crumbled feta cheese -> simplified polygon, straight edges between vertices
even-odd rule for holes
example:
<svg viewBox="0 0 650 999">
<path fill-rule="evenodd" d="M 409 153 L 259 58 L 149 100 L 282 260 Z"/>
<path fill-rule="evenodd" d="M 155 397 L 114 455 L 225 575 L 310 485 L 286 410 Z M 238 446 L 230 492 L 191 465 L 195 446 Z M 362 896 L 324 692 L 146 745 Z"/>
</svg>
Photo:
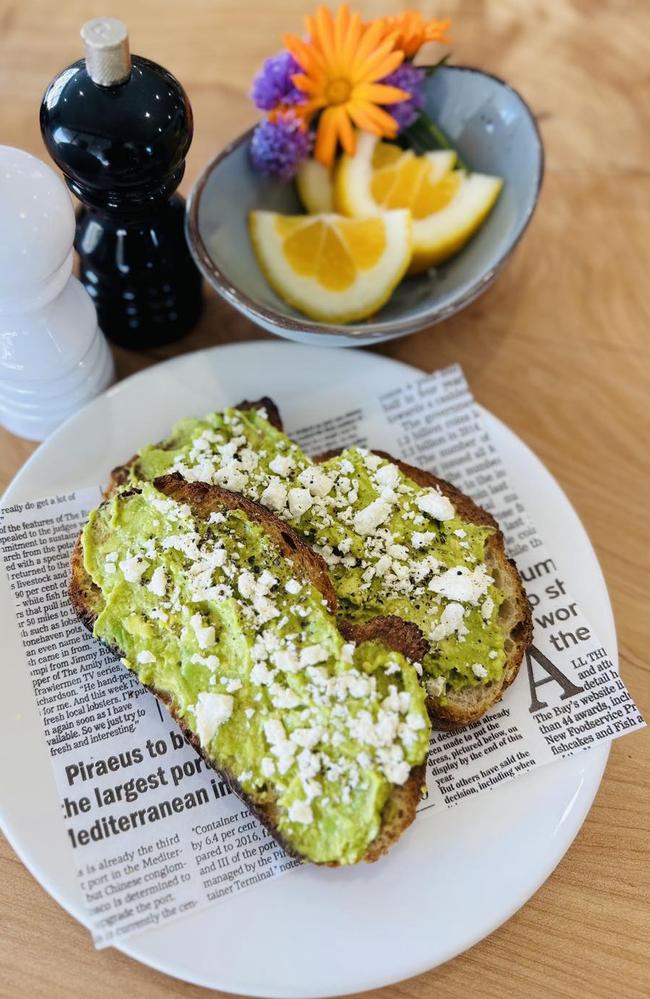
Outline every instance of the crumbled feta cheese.
<svg viewBox="0 0 650 999">
<path fill-rule="evenodd" d="M 273 680 L 273 674 L 263 662 L 256 662 L 251 670 L 250 675 L 251 682 L 255 685 L 269 685 Z"/>
<path fill-rule="evenodd" d="M 294 760 L 296 749 L 295 745 L 287 740 L 272 745 L 271 752 L 277 759 L 277 767 L 280 774 L 283 775 L 289 770 Z"/>
<path fill-rule="evenodd" d="M 275 764 L 273 760 L 269 757 L 263 757 L 260 764 L 260 768 L 263 776 L 268 779 L 272 777 L 275 772 Z"/>
<path fill-rule="evenodd" d="M 353 660 L 354 653 L 356 646 L 354 642 L 350 642 L 343 645 L 341 649 L 341 657 L 343 661 L 350 664 Z"/>
<path fill-rule="evenodd" d="M 432 532 L 413 532 L 411 536 L 411 542 L 416 549 L 420 549 L 436 539 L 436 534 Z"/>
<path fill-rule="evenodd" d="M 459 603 L 455 602 L 451 602 L 443 610 L 440 620 L 432 629 L 429 636 L 432 642 L 439 641 L 455 633 L 460 635 L 467 632 L 463 622 L 465 612 L 463 606 Z"/>
<path fill-rule="evenodd" d="M 455 516 L 455 511 L 453 506 L 449 499 L 441 494 L 438 490 L 432 488 L 424 491 L 421 495 L 416 498 L 415 503 L 419 510 L 440 521 L 445 521 L 451 519 Z"/>
<path fill-rule="evenodd" d="M 460 566 L 448 569 L 431 580 L 429 584 L 430 590 L 443 596 L 450 600 L 465 602 L 476 604 L 481 597 L 486 593 L 490 584 L 494 582 L 483 565 L 479 565 L 471 571 L 465 566 Z"/>
<path fill-rule="evenodd" d="M 245 709 L 244 713 L 246 718 L 249 720 L 255 715 L 255 711 L 254 709 L 249 707 Z"/>
<path fill-rule="evenodd" d="M 127 582 L 138 582 L 149 564 L 146 560 L 142 560 L 136 556 L 128 556 L 119 563 L 119 567 L 124 577 Z"/>
<path fill-rule="evenodd" d="M 288 813 L 288 817 L 291 822 L 307 825 L 313 823 L 313 813 L 311 807 L 307 801 L 297 800 L 290 805 Z"/>
<path fill-rule="evenodd" d="M 162 540 L 161 545 L 164 550 L 174 549 L 179 551 L 183 554 L 191 561 L 195 561 L 200 558 L 200 553 L 198 547 L 199 535 L 194 533 L 170 535 Z"/>
<path fill-rule="evenodd" d="M 285 588 L 286 592 L 292 595 L 296 595 L 300 592 L 302 588 L 302 584 L 296 579 L 291 579 L 286 582 Z"/>
<path fill-rule="evenodd" d="M 277 475 L 282 477 L 286 477 L 292 469 L 294 463 L 292 457 L 288 455 L 283 455 L 277 454 L 269 464 L 269 468 Z"/>
<path fill-rule="evenodd" d="M 154 571 L 148 585 L 148 589 L 157 596 L 164 596 L 166 591 L 167 582 L 167 578 L 165 570 L 163 566 L 158 566 Z"/>
<path fill-rule="evenodd" d="M 371 471 L 375 471 L 384 459 L 377 455 L 366 451 L 364 458 L 364 463 L 367 469 Z M 359 449 L 360 453 L 364 450 L 366 449 Z"/>
<path fill-rule="evenodd" d="M 496 659 L 498 655 L 498 654 L 495 650 L 491 650 L 488 654 L 488 658 L 492 660 Z"/>
<path fill-rule="evenodd" d="M 209 692 L 200 692 L 195 706 L 197 733 L 202 746 L 207 747 L 212 740 L 220 726 L 231 717 L 233 709 L 233 696 L 226 694 L 217 694 Z"/>
<path fill-rule="evenodd" d="M 194 631 L 199 648 L 204 650 L 215 644 L 215 627 L 211 625 L 204 626 L 200 613 L 196 613 L 190 619 L 190 624 Z"/>
<path fill-rule="evenodd" d="M 254 576 L 249 570 L 245 570 L 238 576 L 237 585 L 239 592 L 244 599 L 251 599 L 256 591 L 256 581 Z"/>
<path fill-rule="evenodd" d="M 275 708 L 284 709 L 291 709 L 298 706 L 300 703 L 298 696 L 290 689 L 279 684 L 275 684 L 270 688 L 271 702 Z"/>
<path fill-rule="evenodd" d="M 273 477 L 262 493 L 260 498 L 260 502 L 271 509 L 279 512 L 283 510 L 286 504 L 287 496 L 287 491 L 286 487 L 279 478 Z"/>
<path fill-rule="evenodd" d="M 473 673 L 475 677 L 479 679 L 485 679 L 488 675 L 488 671 L 483 665 L 478 663 L 474 663 L 471 667 Z"/>
<path fill-rule="evenodd" d="M 264 569 L 257 582 L 257 592 L 264 595 L 277 584 L 277 579 L 271 572 L 266 569 Z"/>
<path fill-rule="evenodd" d="M 308 489 L 296 488 L 289 489 L 288 498 L 289 511 L 292 517 L 299 518 L 313 506 L 313 498 Z"/>
<path fill-rule="evenodd" d="M 409 777 L 410 771 L 410 764 L 404 758 L 403 750 L 399 743 L 395 743 L 387 747 L 379 749 L 377 755 L 379 761 L 385 776 L 392 783 L 399 785 L 403 785 Z"/>
<path fill-rule="evenodd" d="M 296 651 L 292 649 L 286 649 L 275 652 L 273 656 L 273 661 L 276 666 L 284 672 L 296 672 L 301 669 L 304 664 Z"/>
<path fill-rule="evenodd" d="M 224 465 L 214 473 L 214 481 L 219 485 L 233 492 L 241 492 L 245 489 L 247 482 L 247 477 L 243 470 L 234 463 Z"/>
<path fill-rule="evenodd" d="M 300 659 L 301 666 L 314 666 L 328 659 L 328 652 L 321 645 L 315 644 L 317 645 L 308 646 L 301 650 Z"/>
<path fill-rule="evenodd" d="M 305 748 L 297 757 L 297 764 L 300 775 L 303 782 L 308 781 L 319 773 L 321 765 L 319 754 L 311 752 L 310 750 Z"/>
<path fill-rule="evenodd" d="M 495 607 L 493 597 L 487 596 L 481 607 L 481 612 L 482 616 L 485 621 L 489 621 L 491 617 Z"/>
<path fill-rule="evenodd" d="M 321 498 L 325 496 L 330 492 L 334 485 L 333 479 L 329 476 L 318 466 L 312 466 L 303 470 L 298 477 L 301 484 L 306 488 L 312 496 Z"/>
<path fill-rule="evenodd" d="M 309 728 L 299 728 L 294 730 L 290 736 L 290 740 L 297 745 L 310 750 L 316 745 L 323 736 L 323 730 L 317 726 Z"/>
<path fill-rule="evenodd" d="M 155 657 L 150 651 L 146 650 L 142 650 L 137 654 L 136 659 L 137 663 L 142 664 L 147 664 L 155 662 Z"/>
<path fill-rule="evenodd" d="M 377 499 L 355 514 L 353 523 L 356 533 L 363 536 L 374 534 L 377 528 L 387 520 L 390 515 L 391 509 L 390 505 L 381 499 Z"/>
<path fill-rule="evenodd" d="M 282 742 L 286 741 L 286 733 L 282 722 L 277 719 L 269 719 L 263 723 L 264 734 L 268 742 L 272 747 Z"/>
<path fill-rule="evenodd" d="M 456 537 L 463 539 L 466 537 L 466 532 L 464 529 L 460 528 L 453 532 Z"/>
</svg>

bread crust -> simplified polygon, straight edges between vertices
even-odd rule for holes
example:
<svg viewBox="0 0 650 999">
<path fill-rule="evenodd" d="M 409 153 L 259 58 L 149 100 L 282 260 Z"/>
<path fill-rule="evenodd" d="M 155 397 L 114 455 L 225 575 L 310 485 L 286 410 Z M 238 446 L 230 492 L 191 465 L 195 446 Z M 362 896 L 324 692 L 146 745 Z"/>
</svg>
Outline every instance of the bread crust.
<svg viewBox="0 0 650 999">
<path fill-rule="evenodd" d="M 156 478 L 154 484 L 157 489 L 178 502 L 188 503 L 196 516 L 205 517 L 215 510 L 238 509 L 261 525 L 273 543 L 323 595 L 331 612 L 336 612 L 336 597 L 325 562 L 294 529 L 258 503 L 219 487 L 196 482 L 188 483 L 177 473 Z M 412 768 L 407 781 L 401 786 L 395 785 L 383 810 L 380 830 L 361 859 L 372 863 L 388 851 L 414 819 L 425 776 L 426 762 Z M 209 756 L 197 737 L 178 715 L 174 704 L 167 694 L 149 685 L 144 685 L 164 705 L 183 731 L 184 736 L 210 767 L 219 772 L 232 789 L 248 806 L 289 854 L 301 860 L 305 859 L 287 842 L 278 828 L 279 811 L 275 803 L 262 804 L 251 799 L 238 783 L 234 775 Z M 91 633 L 101 607 L 101 592 L 84 569 L 81 533 L 73 549 L 68 590 L 70 600 L 78 617 Z M 399 627 L 391 618 L 379 618 L 362 625 L 363 640 L 380 639 L 390 648 L 408 656 L 418 638 L 404 622 L 398 621 Z M 344 637 L 352 636 L 357 626 L 342 627 Z M 113 648 L 113 652 L 122 657 L 121 649 Z M 322 866 L 341 866 L 333 861 Z"/>
</svg>

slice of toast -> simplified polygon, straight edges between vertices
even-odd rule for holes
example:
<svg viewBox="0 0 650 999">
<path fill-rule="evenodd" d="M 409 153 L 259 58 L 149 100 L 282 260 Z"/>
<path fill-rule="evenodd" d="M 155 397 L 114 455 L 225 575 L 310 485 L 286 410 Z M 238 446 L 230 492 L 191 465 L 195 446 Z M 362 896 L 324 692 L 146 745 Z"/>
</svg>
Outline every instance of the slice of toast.
<svg viewBox="0 0 650 999">
<path fill-rule="evenodd" d="M 296 577 L 312 584 L 322 595 L 331 613 L 336 611 L 336 598 L 325 563 L 292 528 L 261 505 L 219 487 L 185 482 L 179 475 L 168 475 L 154 481 L 155 488 L 177 502 L 189 504 L 194 517 L 206 519 L 213 511 L 238 510 L 260 525 L 279 552 L 292 563 Z M 374 861 L 384 854 L 413 821 L 425 776 L 426 758 L 421 764 L 413 766 L 404 784 L 393 784 L 388 798 L 382 810 L 380 829 L 360 859 Z M 222 774 L 233 789 L 248 805 L 287 852 L 301 859 L 305 859 L 278 828 L 280 813 L 277 801 L 258 802 L 240 786 L 234 774 L 229 772 L 201 744 L 198 738 L 178 714 L 177 705 L 165 692 L 145 685 L 163 703 L 182 729 L 186 738 L 209 765 Z M 84 568 L 81 534 L 73 551 L 69 584 L 69 595 L 76 614 L 91 632 L 103 605 L 103 595 Z M 420 637 L 409 627 L 404 628 L 388 619 L 378 619 L 363 625 L 362 631 L 355 635 L 353 628 L 341 632 L 349 640 L 365 641 L 375 639 L 382 642 L 386 647 L 408 656 Z M 340 866 L 334 861 L 328 861 L 325 866 Z M 115 653 L 121 656 L 124 650 L 114 648 Z"/>
<path fill-rule="evenodd" d="M 448 497 L 461 517 L 467 522 L 492 528 L 494 532 L 486 541 L 486 565 L 504 599 L 499 609 L 499 624 L 503 632 L 506 657 L 502 678 L 498 681 L 457 691 L 451 689 L 442 699 L 432 692 L 425 676 L 424 681 L 428 696 L 427 703 L 432 720 L 437 727 L 451 727 L 470 724 L 483 716 L 502 696 L 505 690 L 517 676 L 526 649 L 532 640 L 532 616 L 529 602 L 519 573 L 513 560 L 507 557 L 503 535 L 496 521 L 491 515 L 453 485 L 429 472 L 408 464 L 381 450 L 373 450 L 378 456 L 398 466 L 405 475 L 424 488 L 434 487 Z M 331 450 L 316 456 L 315 461 L 322 462 L 339 454 L 339 450 Z M 422 635 L 422 640 L 426 649 L 426 641 Z"/>
</svg>

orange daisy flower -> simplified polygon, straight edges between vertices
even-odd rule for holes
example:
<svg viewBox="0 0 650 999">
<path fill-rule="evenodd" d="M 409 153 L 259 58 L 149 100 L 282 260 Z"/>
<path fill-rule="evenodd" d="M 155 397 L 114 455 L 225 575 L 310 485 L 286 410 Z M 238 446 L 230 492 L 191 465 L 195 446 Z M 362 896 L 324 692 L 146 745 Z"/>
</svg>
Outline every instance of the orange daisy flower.
<svg viewBox="0 0 650 999">
<path fill-rule="evenodd" d="M 328 7 L 321 6 L 315 16 L 306 17 L 307 41 L 292 35 L 284 36 L 283 43 L 302 68 L 302 72 L 293 76 L 293 84 L 308 96 L 306 108 L 309 115 L 320 111 L 314 157 L 327 166 L 331 165 L 339 142 L 345 151 L 354 156 L 356 148 L 356 137 L 353 125 L 382 137 L 395 138 L 398 123 L 379 105 L 388 105 L 410 98 L 407 91 L 377 82 L 394 71 L 403 62 L 403 52 L 395 51 L 393 35 L 378 21 L 365 26 L 357 13 L 352 14 L 344 4 L 335 15 Z"/>
<path fill-rule="evenodd" d="M 404 11 L 397 15 L 384 17 L 380 19 L 384 32 L 384 37 L 394 36 L 393 44 L 395 48 L 403 51 L 405 58 L 412 58 L 426 42 L 439 42 L 447 45 L 451 40 L 447 34 L 451 24 L 451 19 L 438 21 L 434 20 L 426 21 L 421 12 L 417 11 Z"/>
</svg>

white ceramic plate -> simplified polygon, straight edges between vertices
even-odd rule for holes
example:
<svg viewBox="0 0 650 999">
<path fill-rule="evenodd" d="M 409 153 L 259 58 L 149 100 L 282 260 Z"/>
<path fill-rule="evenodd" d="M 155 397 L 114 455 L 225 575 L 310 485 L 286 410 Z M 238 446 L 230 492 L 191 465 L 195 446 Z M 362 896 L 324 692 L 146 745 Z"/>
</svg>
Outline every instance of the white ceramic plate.
<svg viewBox="0 0 650 999">
<path fill-rule="evenodd" d="M 485 937 L 524 904 L 560 861 L 584 820 L 600 782 L 609 748 L 603 745 L 563 761 L 557 761 L 442 814 L 423 813 L 392 852 L 379 863 L 338 871 L 306 866 L 198 913 L 127 940 L 120 949 L 138 960 L 186 981 L 247 995 L 289 998 L 331 996 L 382 986 L 437 966 Z M 352 405 L 361 391 L 375 395 L 416 370 L 372 354 L 264 342 L 224 347 L 184 356 L 157 366 L 120 383 L 65 424 L 25 465 L 5 495 L 5 501 L 22 500 L 103 481 L 107 472 L 144 442 L 162 437 L 176 418 L 269 393 L 278 403 L 290 426 L 293 407 L 335 386 L 341 406 Z M 0 647 L 4 686 L 0 709 L 1 815 L 4 832 L 27 867 L 52 896 L 82 923 L 84 915 L 29 678 L 13 632 L 11 606 L 5 580 L 0 578 Z M 484 414 L 514 482 L 588 616 L 598 624 L 603 641 L 612 652 L 617 648 L 612 614 L 602 574 L 585 531 L 561 489 L 532 452 L 495 417 Z"/>
</svg>

